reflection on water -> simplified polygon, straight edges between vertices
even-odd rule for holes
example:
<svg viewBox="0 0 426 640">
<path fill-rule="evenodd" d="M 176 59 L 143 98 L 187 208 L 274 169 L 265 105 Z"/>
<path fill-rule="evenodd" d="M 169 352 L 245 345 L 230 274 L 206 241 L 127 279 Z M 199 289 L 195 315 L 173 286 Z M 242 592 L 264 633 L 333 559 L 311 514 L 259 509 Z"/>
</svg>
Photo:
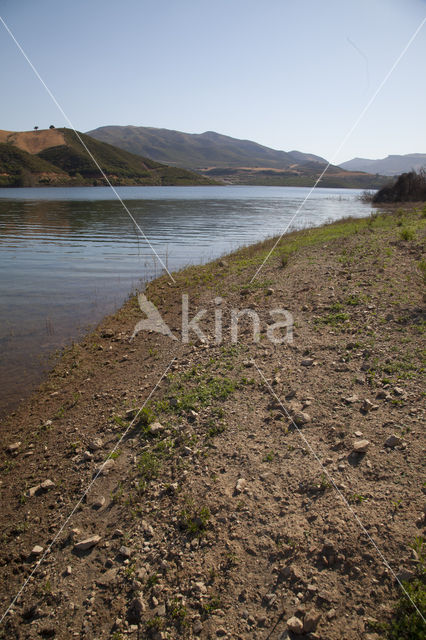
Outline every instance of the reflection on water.
<svg viewBox="0 0 426 640">
<path fill-rule="evenodd" d="M 48 357 L 58 348 L 75 338 L 121 304 L 128 293 L 163 272 L 147 243 L 137 235 L 131 221 L 119 202 L 113 199 L 110 188 L 2 189 L 0 195 L 0 411 L 12 406 L 39 382 Z M 244 187 L 127 187 L 119 189 L 120 195 L 170 271 L 192 263 L 205 262 L 245 244 L 249 244 L 281 232 L 308 192 L 306 188 Z M 302 227 L 349 215 L 360 216 L 369 214 L 369 207 L 357 200 L 358 190 L 316 189 L 293 225 Z"/>
</svg>

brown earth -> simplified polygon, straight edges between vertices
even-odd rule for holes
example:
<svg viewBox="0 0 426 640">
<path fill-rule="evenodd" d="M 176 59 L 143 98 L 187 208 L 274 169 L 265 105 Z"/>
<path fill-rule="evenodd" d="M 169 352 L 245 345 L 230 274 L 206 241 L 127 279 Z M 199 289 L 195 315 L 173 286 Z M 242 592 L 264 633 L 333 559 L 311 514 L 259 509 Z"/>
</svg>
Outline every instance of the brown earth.
<svg viewBox="0 0 426 640">
<path fill-rule="evenodd" d="M 37 154 L 44 150 L 49 148 L 66 144 L 64 136 L 62 132 L 56 129 L 46 129 L 48 130 L 43 130 L 20 132 L 15 132 L 0 130 L 0 143 L 10 143 L 22 150 L 32 154 Z"/>
<path fill-rule="evenodd" d="M 424 410 L 421 379 L 424 314 L 422 259 L 425 219 L 417 212 L 388 214 L 367 220 L 347 221 L 286 236 L 254 282 L 247 286 L 273 242 L 247 248 L 223 260 L 175 274 L 176 285 L 163 277 L 148 286 L 146 293 L 176 335 L 180 333 L 182 292 L 190 295 L 190 319 L 202 308 L 209 310 L 199 324 L 207 338 L 186 344 L 163 335 L 142 331 L 130 342 L 134 326 L 143 316 L 134 298 L 81 343 L 71 345 L 38 393 L 13 413 L 2 425 L 1 615 L 23 587 L 0 627 L 4 638 L 213 638 L 274 640 L 298 637 L 327 640 L 378 639 L 377 624 L 390 620 L 402 591 L 394 576 L 403 569 L 410 580 L 418 570 L 420 555 L 411 549 L 416 537 L 425 534 L 425 498 L 422 475 Z M 294 342 L 273 345 L 264 332 L 274 308 L 287 308 L 294 317 Z M 233 345 L 228 331 L 231 309 L 254 309 L 260 317 L 260 340 L 254 343 L 251 320 L 241 318 L 239 341 Z M 214 311 L 223 309 L 223 342 L 214 343 Z M 149 403 L 132 423 L 132 411 L 149 399 Z M 112 457 L 91 486 L 91 480 L 112 451 Z M 99 535 L 82 547 L 75 544 Z M 394 434 L 392 447 L 384 444 Z"/>
</svg>

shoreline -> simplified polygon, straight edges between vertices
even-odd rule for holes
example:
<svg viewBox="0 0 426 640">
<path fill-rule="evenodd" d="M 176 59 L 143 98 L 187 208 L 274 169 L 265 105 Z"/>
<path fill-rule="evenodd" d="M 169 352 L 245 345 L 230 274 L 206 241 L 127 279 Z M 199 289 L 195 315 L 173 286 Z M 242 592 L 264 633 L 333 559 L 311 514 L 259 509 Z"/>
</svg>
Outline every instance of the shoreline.
<svg viewBox="0 0 426 640">
<path fill-rule="evenodd" d="M 30 552 L 36 544 L 45 550 L 95 472 L 119 441 L 108 472 L 100 475 L 95 489 L 66 527 L 6 622 L 6 633 L 24 638 L 29 619 L 35 635 L 53 625 L 60 639 L 80 633 L 86 638 L 122 636 L 142 630 L 149 637 L 214 637 L 263 638 L 266 630 L 300 624 L 314 637 L 338 640 L 342 623 L 350 640 L 375 629 L 366 619 L 390 622 L 399 594 L 393 575 L 382 566 L 365 533 L 345 524 L 351 515 L 347 504 L 340 502 L 328 473 L 398 572 L 399 565 L 416 576 L 409 543 L 424 529 L 422 492 L 417 490 L 421 476 L 420 322 L 423 304 L 420 266 L 425 224 L 421 212 L 406 211 L 346 220 L 287 234 L 257 280 L 248 284 L 274 242 L 271 238 L 211 262 L 173 273 L 177 285 L 170 286 L 165 275 L 147 284 L 145 293 L 174 333 L 179 335 L 181 293 L 190 293 L 190 318 L 200 309 L 207 309 L 203 332 L 213 337 L 219 296 L 224 322 L 224 341 L 172 341 L 165 335 L 140 332 L 130 344 L 129 338 L 142 315 L 134 296 L 81 340 L 69 346 L 38 391 L 3 421 L 1 463 L 3 517 L 1 562 L 6 578 L 0 601 L 3 609 L 38 557 Z M 265 329 L 271 307 L 287 308 L 294 315 L 294 342 L 277 346 L 268 342 Z M 241 321 L 238 343 L 231 343 L 227 321 L 233 309 L 253 308 L 261 320 L 263 339 L 253 344 L 251 324 Z M 123 441 L 134 408 L 141 406 L 167 366 L 172 377 L 163 378 L 155 394 Z M 320 468 L 292 422 L 296 421 L 325 464 Z M 74 543 L 97 532 L 102 538 L 81 554 Z M 354 442 L 367 440 L 366 453 L 354 455 Z M 54 484 L 29 495 L 31 488 L 47 480 Z M 392 448 L 383 445 L 392 434 L 399 440 Z M 369 588 L 376 593 L 366 600 L 364 594 Z M 44 614 L 27 613 L 33 606 Z M 281 400 L 272 397 L 268 384 Z"/>
</svg>

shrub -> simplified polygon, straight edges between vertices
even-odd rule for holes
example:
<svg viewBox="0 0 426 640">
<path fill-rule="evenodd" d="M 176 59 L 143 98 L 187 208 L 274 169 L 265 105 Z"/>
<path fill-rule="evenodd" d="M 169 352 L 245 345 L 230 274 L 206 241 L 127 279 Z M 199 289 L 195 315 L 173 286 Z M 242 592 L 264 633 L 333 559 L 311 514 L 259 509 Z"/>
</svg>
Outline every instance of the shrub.
<svg viewBox="0 0 426 640">
<path fill-rule="evenodd" d="M 373 197 L 373 203 L 388 203 L 408 201 L 422 201 L 426 200 L 426 169 L 421 169 L 418 173 L 415 171 L 404 173 L 397 177 L 396 181 L 381 188 Z"/>
</svg>

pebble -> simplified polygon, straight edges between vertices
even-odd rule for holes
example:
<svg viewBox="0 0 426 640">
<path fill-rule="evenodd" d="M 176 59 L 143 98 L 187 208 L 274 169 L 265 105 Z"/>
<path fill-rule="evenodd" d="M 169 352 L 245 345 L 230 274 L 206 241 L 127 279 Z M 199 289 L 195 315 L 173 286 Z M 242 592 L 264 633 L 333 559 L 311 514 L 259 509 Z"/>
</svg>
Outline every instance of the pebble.
<svg viewBox="0 0 426 640">
<path fill-rule="evenodd" d="M 241 493 L 244 491 L 246 484 L 246 480 L 243 478 L 239 478 L 236 484 L 235 488 L 235 492 L 237 493 Z"/>
<path fill-rule="evenodd" d="M 154 530 L 152 526 L 148 523 L 146 521 L 142 520 L 141 525 L 143 532 L 145 536 L 146 537 L 150 538 L 154 536 Z"/>
<path fill-rule="evenodd" d="M 321 613 L 315 609 L 311 609 L 304 617 L 303 624 L 303 633 L 309 633 L 315 631 L 321 618 Z"/>
<path fill-rule="evenodd" d="M 312 418 L 309 414 L 301 411 L 299 411 L 294 414 L 293 419 L 294 423 L 298 426 L 302 426 L 306 424 L 311 422 Z"/>
<path fill-rule="evenodd" d="M 374 407 L 373 403 L 370 400 L 366 399 L 365 399 L 361 407 L 361 411 L 365 412 L 366 413 L 373 409 Z"/>
<path fill-rule="evenodd" d="M 115 460 L 111 458 L 109 458 L 100 466 L 96 472 L 100 475 L 104 476 L 108 474 L 111 469 L 115 466 Z"/>
<path fill-rule="evenodd" d="M 95 438 L 94 440 L 89 443 L 88 447 L 90 451 L 94 451 L 99 449 L 102 448 L 103 444 L 102 440 L 99 438 Z"/>
<path fill-rule="evenodd" d="M 100 542 L 101 538 L 99 535 L 95 535 L 76 543 L 74 546 L 74 550 L 78 551 L 82 551 L 87 550 L 95 546 Z"/>
<path fill-rule="evenodd" d="M 165 428 L 162 424 L 158 422 L 155 422 L 150 425 L 149 433 L 153 435 L 157 435 L 164 431 L 166 429 Z"/>
<path fill-rule="evenodd" d="M 389 448 L 393 448 L 402 444 L 402 439 L 397 436 L 393 434 L 388 437 L 385 442 L 385 446 Z"/>
<path fill-rule="evenodd" d="M 121 546 L 119 550 L 120 555 L 126 558 L 130 558 L 132 554 L 130 548 L 125 546 Z"/>
<path fill-rule="evenodd" d="M 353 447 L 353 451 L 356 453 L 365 453 L 368 449 L 370 445 L 370 441 L 363 439 L 364 440 L 359 440 L 355 441 Z"/>
<path fill-rule="evenodd" d="M 104 496 L 96 496 L 92 499 L 91 504 L 92 508 L 95 509 L 100 509 L 105 504 L 106 500 Z"/>
<path fill-rule="evenodd" d="M 303 631 L 303 623 L 300 619 L 295 616 L 293 616 L 287 620 L 287 626 L 288 630 L 297 635 L 302 635 Z"/>
<path fill-rule="evenodd" d="M 193 633 L 197 635 L 200 634 L 203 629 L 203 626 L 200 620 L 195 620 L 192 627 L 193 631 Z"/>
<path fill-rule="evenodd" d="M 31 555 L 39 556 L 40 555 L 43 553 L 43 547 L 39 546 L 40 545 L 35 545 L 32 550 L 31 553 Z"/>
<path fill-rule="evenodd" d="M 7 447 L 7 451 L 10 453 L 15 453 L 20 447 L 22 443 L 19 441 L 11 444 Z"/>
<path fill-rule="evenodd" d="M 353 396 L 346 397 L 345 396 L 344 401 L 349 404 L 353 404 L 357 402 L 358 402 L 359 399 L 357 395 L 351 395 Z"/>
<path fill-rule="evenodd" d="M 312 358 L 306 358 L 302 360 L 301 363 L 302 366 L 309 367 L 313 365 L 314 363 L 314 359 Z"/>
<path fill-rule="evenodd" d="M 55 486 L 55 483 L 49 479 L 47 479 L 40 483 L 40 484 L 33 487 L 28 490 L 27 495 L 28 497 L 32 497 L 38 493 L 45 491 L 47 491 Z"/>
</svg>

